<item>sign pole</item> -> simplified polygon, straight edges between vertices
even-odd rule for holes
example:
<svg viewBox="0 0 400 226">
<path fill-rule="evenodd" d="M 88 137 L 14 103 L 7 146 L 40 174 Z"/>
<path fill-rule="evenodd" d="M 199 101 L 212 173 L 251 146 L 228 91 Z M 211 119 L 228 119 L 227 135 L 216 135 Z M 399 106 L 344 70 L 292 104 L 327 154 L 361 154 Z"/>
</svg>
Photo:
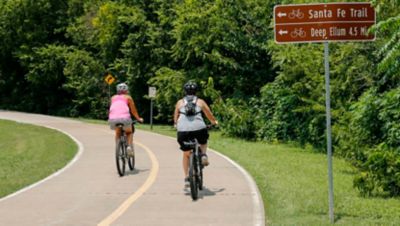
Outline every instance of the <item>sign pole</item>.
<svg viewBox="0 0 400 226">
<path fill-rule="evenodd" d="M 333 225 L 334 221 L 334 214 L 333 207 L 334 209 L 333 190 L 333 178 L 332 153 L 332 149 L 331 126 L 331 112 L 330 89 L 330 79 L 329 56 L 329 44 L 328 42 L 324 42 L 324 53 L 325 75 L 325 79 L 326 101 L 326 112 L 327 146 L 328 169 L 328 176 L 329 186 L 328 191 L 329 189 L 329 215 L 330 221 Z"/>
<path fill-rule="evenodd" d="M 150 127 L 152 131 L 153 128 L 153 98 L 151 98 L 150 111 Z"/>
<path fill-rule="evenodd" d="M 149 87 L 149 93 L 148 95 L 151 101 L 150 106 L 150 127 L 152 131 L 153 125 L 153 100 L 156 96 L 156 87 Z"/>
</svg>

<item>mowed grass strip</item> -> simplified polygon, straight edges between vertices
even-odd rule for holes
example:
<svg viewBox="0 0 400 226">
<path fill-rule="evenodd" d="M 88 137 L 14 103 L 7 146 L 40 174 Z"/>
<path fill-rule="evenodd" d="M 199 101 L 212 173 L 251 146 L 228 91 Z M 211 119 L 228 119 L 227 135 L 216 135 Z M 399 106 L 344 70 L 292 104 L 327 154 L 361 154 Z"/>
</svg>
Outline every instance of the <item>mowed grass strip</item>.
<svg viewBox="0 0 400 226">
<path fill-rule="evenodd" d="M 66 135 L 58 131 L 42 127 L 5 120 L 0 120 L 0 198 L 23 188 L 48 176 L 65 166 L 74 156 L 77 152 L 78 148 L 74 141 Z"/>
<path fill-rule="evenodd" d="M 211 148 L 220 152 L 234 160 L 246 169 L 256 181 L 264 202 L 267 225 L 331 225 L 328 213 L 328 187 L 327 158 L 325 154 L 317 153 L 311 149 L 304 149 L 290 145 L 280 144 L 275 145 L 261 142 L 251 142 L 222 136 L 220 132 L 210 131 L 211 136 L 209 142 Z M 400 225 L 400 198 L 367 198 L 361 197 L 353 186 L 354 169 L 346 161 L 333 157 L 334 179 L 334 212 L 336 225 Z M 153 126 L 153 132 L 176 137 L 176 131 L 170 126 Z M 138 125 L 138 129 L 150 130 L 148 125 Z"/>
</svg>

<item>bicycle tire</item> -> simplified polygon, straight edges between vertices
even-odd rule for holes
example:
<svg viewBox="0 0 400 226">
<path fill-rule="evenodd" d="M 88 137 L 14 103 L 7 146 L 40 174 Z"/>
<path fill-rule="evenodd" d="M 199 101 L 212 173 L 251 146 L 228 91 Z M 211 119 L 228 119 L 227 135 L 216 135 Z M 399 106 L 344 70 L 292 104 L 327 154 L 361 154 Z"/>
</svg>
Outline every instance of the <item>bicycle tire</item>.
<svg viewBox="0 0 400 226">
<path fill-rule="evenodd" d="M 128 156 L 128 164 L 129 168 L 131 171 L 134 170 L 135 166 L 135 156 Z M 134 149 L 133 150 L 134 152 Z"/>
<path fill-rule="evenodd" d="M 193 152 L 190 156 L 189 169 L 189 176 L 190 188 L 191 196 L 193 200 L 197 200 L 198 196 L 198 189 L 196 175 L 196 165 L 195 167 L 196 162 L 194 153 Z"/>
<path fill-rule="evenodd" d="M 199 173 L 198 178 L 198 188 L 199 190 L 203 190 L 203 167 L 199 161 L 198 165 L 199 165 L 198 175 Z"/>
<path fill-rule="evenodd" d="M 129 168 L 131 171 L 135 169 L 135 156 L 128 156 L 128 164 Z M 135 123 L 132 123 L 131 125 L 132 131 L 132 135 L 131 135 L 132 137 L 135 132 Z M 135 150 L 133 147 L 133 151 L 135 152 Z"/>
<path fill-rule="evenodd" d="M 125 146 L 121 140 L 119 140 L 117 141 L 116 150 L 116 162 L 117 170 L 120 177 L 124 176 L 125 172 L 125 152 L 126 154 Z"/>
</svg>

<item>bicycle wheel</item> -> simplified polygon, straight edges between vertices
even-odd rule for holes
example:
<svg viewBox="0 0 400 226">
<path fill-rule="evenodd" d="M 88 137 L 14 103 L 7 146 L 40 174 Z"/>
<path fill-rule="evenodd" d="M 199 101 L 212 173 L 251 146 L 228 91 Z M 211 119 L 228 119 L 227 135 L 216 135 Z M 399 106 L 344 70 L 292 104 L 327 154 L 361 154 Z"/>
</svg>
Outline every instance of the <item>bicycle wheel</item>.
<svg viewBox="0 0 400 226">
<path fill-rule="evenodd" d="M 198 167 L 198 178 L 197 176 L 198 180 L 198 188 L 199 190 L 203 190 L 203 166 L 200 162 L 200 158 L 198 158 L 199 160 L 198 165 L 197 163 Z"/>
<path fill-rule="evenodd" d="M 119 175 L 122 176 L 125 174 L 125 158 L 126 148 L 124 144 L 121 140 L 119 140 L 117 141 L 116 150 L 116 162 L 117 170 Z"/>
<path fill-rule="evenodd" d="M 196 175 L 197 171 L 196 166 L 196 161 L 194 153 L 193 152 L 190 156 L 189 171 L 189 178 L 190 186 L 191 196 L 193 200 L 197 200 L 198 196 L 198 191 Z"/>
<path fill-rule="evenodd" d="M 135 156 L 128 156 L 128 165 L 130 169 L 130 170 L 134 170 L 135 164 Z M 133 150 L 135 153 L 134 149 Z"/>
</svg>

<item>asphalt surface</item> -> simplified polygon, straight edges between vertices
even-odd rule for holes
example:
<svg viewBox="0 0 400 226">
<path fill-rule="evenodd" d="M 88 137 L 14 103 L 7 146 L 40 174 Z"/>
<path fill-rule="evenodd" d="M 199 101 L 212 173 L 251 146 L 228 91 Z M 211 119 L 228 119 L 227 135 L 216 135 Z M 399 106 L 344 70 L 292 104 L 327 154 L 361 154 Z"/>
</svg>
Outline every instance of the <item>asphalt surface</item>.
<svg viewBox="0 0 400 226">
<path fill-rule="evenodd" d="M 134 171 L 129 171 L 125 176 L 121 177 L 117 174 L 114 155 L 114 133 L 105 125 L 96 125 L 68 119 L 41 115 L 4 111 L 0 111 L 0 119 L 6 119 L 53 128 L 69 135 L 79 146 L 78 154 L 66 167 L 41 181 L 10 195 L 0 199 L 0 225 L 14 226 L 37 225 L 55 225 L 70 226 L 83 225 L 124 225 L 155 226 L 163 225 L 170 226 L 189 225 L 244 226 L 265 225 L 263 204 L 259 192 L 250 176 L 239 166 L 225 157 L 213 151 L 208 152 L 210 164 L 204 171 L 204 183 L 205 187 L 197 201 L 192 201 L 189 191 L 183 188 L 182 155 L 175 139 L 149 132 L 137 130 L 134 136 L 136 155 L 136 166 Z"/>
</svg>

